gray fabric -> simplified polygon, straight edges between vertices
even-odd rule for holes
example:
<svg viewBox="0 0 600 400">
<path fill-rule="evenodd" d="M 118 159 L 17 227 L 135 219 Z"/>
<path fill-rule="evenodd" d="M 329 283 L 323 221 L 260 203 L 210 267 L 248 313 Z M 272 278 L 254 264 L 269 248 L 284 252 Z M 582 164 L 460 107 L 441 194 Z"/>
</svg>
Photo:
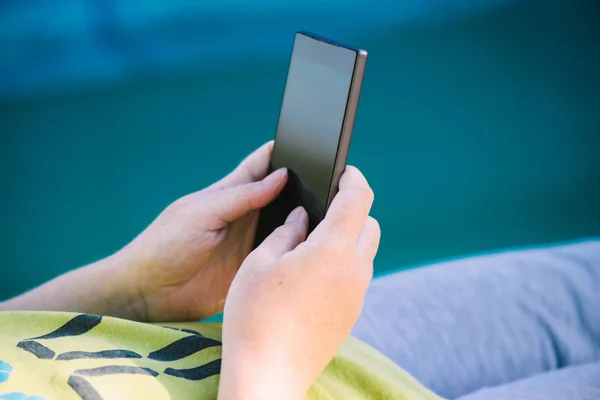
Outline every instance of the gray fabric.
<svg viewBox="0 0 600 400">
<path fill-rule="evenodd" d="M 491 400 L 507 398 L 517 399 L 533 397 L 517 397 L 524 384 L 530 392 L 540 393 L 536 399 L 587 400 L 600 397 L 586 397 L 573 392 L 575 397 L 558 397 L 544 384 L 553 378 L 540 377 L 514 384 L 516 393 L 510 393 L 512 382 L 561 369 L 600 361 L 600 240 L 593 240 L 574 244 L 480 256 L 392 274 L 374 280 L 367 295 L 362 315 L 352 333 L 376 348 L 414 375 L 417 379 L 443 397 L 456 398 L 483 388 L 505 385 L 496 392 L 490 391 L 477 394 Z M 575 370 L 551 373 L 559 375 L 566 394 L 573 387 L 598 390 L 600 379 L 589 381 Z M 592 375 L 598 369 L 590 365 Z"/>
<path fill-rule="evenodd" d="M 572 399 L 581 400 L 593 400 L 600 399 L 600 363 L 595 363 L 575 366 L 545 373 L 497 387 L 483 389 L 459 399 L 461 400 L 568 400 Z"/>
</svg>

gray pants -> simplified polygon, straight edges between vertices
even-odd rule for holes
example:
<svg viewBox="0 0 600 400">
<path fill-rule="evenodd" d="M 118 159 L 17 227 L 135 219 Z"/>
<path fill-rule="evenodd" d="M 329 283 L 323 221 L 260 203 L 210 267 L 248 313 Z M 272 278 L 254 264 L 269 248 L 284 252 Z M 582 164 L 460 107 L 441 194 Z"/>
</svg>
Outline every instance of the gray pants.
<svg viewBox="0 0 600 400">
<path fill-rule="evenodd" d="M 465 400 L 600 400 L 600 240 L 533 250 L 514 251 L 447 262 L 429 267 L 399 272 L 375 279 L 368 292 L 364 308 L 353 334 L 376 348 L 412 374 L 425 385 L 443 397 Z"/>
</svg>

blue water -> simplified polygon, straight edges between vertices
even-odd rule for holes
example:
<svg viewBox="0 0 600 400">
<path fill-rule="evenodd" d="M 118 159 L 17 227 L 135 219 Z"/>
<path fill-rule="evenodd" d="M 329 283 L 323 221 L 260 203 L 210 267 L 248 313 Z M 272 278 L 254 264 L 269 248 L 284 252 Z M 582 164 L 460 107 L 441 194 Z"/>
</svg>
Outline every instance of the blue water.
<svg viewBox="0 0 600 400">
<path fill-rule="evenodd" d="M 345 7 L 355 22 L 334 24 L 336 13 L 324 6 L 316 15 L 289 8 L 279 12 L 263 2 L 258 15 L 242 24 L 244 9 L 231 11 L 231 25 L 223 25 L 225 10 L 215 7 L 206 25 L 196 25 L 193 11 L 186 24 L 171 22 L 161 7 L 141 14 L 142 2 L 131 3 L 122 13 L 124 33 L 112 39 L 119 50 L 111 53 L 110 41 L 98 52 L 82 19 L 83 5 L 63 14 L 46 8 L 48 17 L 65 40 L 33 35 L 37 47 L 23 47 L 18 24 L 0 24 L 0 52 L 0 171 L 0 252 L 3 264 L 0 292 L 6 298 L 67 270 L 110 254 L 129 241 L 175 198 L 205 186 L 225 174 L 248 152 L 273 136 L 284 83 L 293 32 L 304 28 L 368 49 L 370 56 L 349 161 L 363 170 L 377 193 L 373 213 L 381 222 L 383 236 L 375 271 L 379 273 L 436 259 L 512 246 L 523 246 L 600 234 L 600 95 L 599 12 L 591 1 L 545 1 L 499 2 L 467 12 L 402 11 L 384 8 L 384 2 L 372 2 L 374 8 Z M 453 2 L 421 2 L 448 6 Z M 35 62 L 40 53 L 48 63 Z M 11 41 L 6 31 L 20 39 Z"/>
</svg>

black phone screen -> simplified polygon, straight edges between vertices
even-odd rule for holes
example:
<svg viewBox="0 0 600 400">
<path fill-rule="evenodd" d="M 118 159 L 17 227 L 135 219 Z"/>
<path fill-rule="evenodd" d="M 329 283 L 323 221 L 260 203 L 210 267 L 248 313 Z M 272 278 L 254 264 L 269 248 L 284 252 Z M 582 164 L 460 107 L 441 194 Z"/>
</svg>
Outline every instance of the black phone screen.
<svg viewBox="0 0 600 400">
<path fill-rule="evenodd" d="M 305 208 L 309 216 L 309 233 L 324 218 L 333 177 L 334 168 L 348 100 L 357 53 L 353 50 L 323 41 L 298 33 L 295 39 L 276 134 L 270 167 L 271 171 L 284 167 L 288 169 L 289 177 L 288 182 L 279 197 L 261 211 L 254 245 L 260 244 L 274 229 L 283 224 L 286 218 L 293 209 L 300 205 Z"/>
</svg>

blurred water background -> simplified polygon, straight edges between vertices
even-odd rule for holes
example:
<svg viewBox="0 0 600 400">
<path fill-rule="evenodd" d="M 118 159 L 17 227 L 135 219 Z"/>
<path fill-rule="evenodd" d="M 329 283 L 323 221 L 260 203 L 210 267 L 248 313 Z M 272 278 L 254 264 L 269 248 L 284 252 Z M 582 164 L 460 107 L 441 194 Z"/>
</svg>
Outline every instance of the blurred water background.
<svg viewBox="0 0 600 400">
<path fill-rule="evenodd" d="M 0 4 L 0 248 L 1 263 L 0 299 L 14 295 L 62 272 L 110 254 L 132 239 L 169 203 L 184 194 L 202 188 L 227 173 L 241 158 L 274 134 L 294 31 L 307 30 L 369 50 L 370 56 L 349 161 L 365 172 L 377 195 L 373 213 L 381 223 L 383 236 L 375 272 L 380 273 L 434 260 L 516 246 L 527 246 L 600 235 L 600 3 L 590 0 L 462 0 L 249 1 L 133 0 L 3 0 Z"/>
</svg>

